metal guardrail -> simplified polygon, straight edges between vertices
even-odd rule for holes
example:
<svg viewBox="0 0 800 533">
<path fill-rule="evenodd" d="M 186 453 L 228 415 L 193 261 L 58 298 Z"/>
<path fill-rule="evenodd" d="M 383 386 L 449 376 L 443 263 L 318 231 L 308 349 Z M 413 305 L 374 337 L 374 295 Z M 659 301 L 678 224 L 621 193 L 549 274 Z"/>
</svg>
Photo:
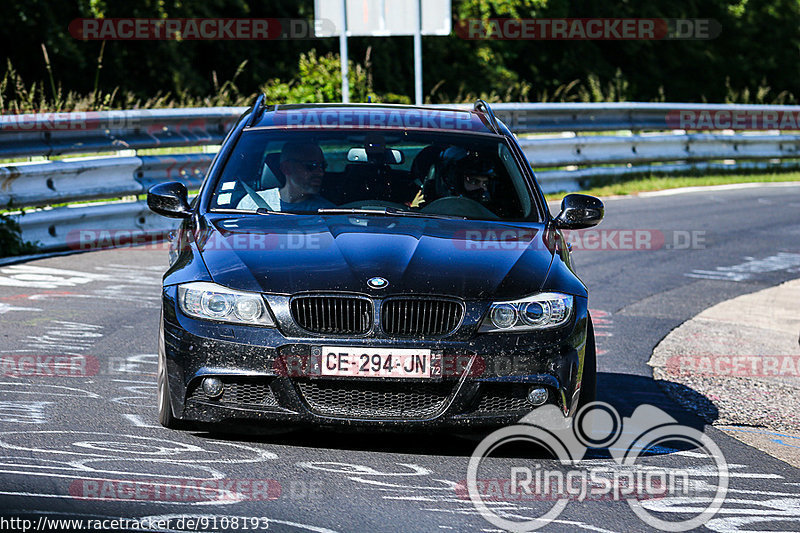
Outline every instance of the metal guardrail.
<svg viewBox="0 0 800 533">
<path fill-rule="evenodd" d="M 660 135 L 611 136 L 587 136 L 553 139 L 521 139 L 520 144 L 534 168 L 555 166 L 642 163 L 677 161 L 706 161 L 716 159 L 776 159 L 800 157 L 800 135 L 774 135 L 752 134 L 725 135 L 713 134 L 680 134 Z"/>
<path fill-rule="evenodd" d="M 745 115 L 773 116 L 783 113 L 800 113 L 800 106 L 721 104 L 655 103 L 622 102 L 620 103 L 498 103 L 491 106 L 497 118 L 502 121 L 515 133 L 539 133 L 568 131 L 579 132 L 625 130 L 638 131 L 657 131 L 678 129 L 681 111 L 694 113 L 707 112 L 711 114 L 727 113 Z M 438 107 L 459 108 L 468 109 L 473 105 L 451 104 Z M 795 121 L 797 127 L 791 129 L 800 129 L 800 125 Z"/>
<path fill-rule="evenodd" d="M 130 149 L 211 145 L 220 143 L 235 121 L 248 108 L 240 107 L 214 107 L 204 108 L 62 113 L 38 113 L 0 116 L 0 157 L 5 159 L 32 156 L 43 156 L 50 157 L 67 154 L 82 153 L 113 152 Z"/>
<path fill-rule="evenodd" d="M 72 161 L 57 161 L 0 167 L 0 206 L 27 207 L 88 200 L 104 199 L 143 194 L 155 183 L 166 181 L 181 181 L 189 188 L 198 188 L 212 159 L 212 154 L 181 154 L 166 156 L 109 157 Z"/>
<path fill-rule="evenodd" d="M 29 212 L 20 217 L 19 221 L 23 231 L 23 237 L 32 242 L 38 242 L 42 251 L 81 250 L 122 246 L 134 243 L 152 242 L 164 237 L 177 226 L 175 221 L 160 216 L 150 211 L 144 200 L 133 202 L 112 202 L 93 205 L 74 205 L 52 209 Z"/>
<path fill-rule="evenodd" d="M 673 130 L 678 112 L 739 113 L 762 116 L 795 114 L 800 118 L 800 106 L 764 106 L 627 103 L 597 104 L 494 104 L 493 111 L 517 134 L 561 133 L 520 138 L 520 145 L 535 168 L 568 167 L 536 172 L 544 191 L 575 190 L 584 179 L 639 173 L 670 173 L 694 170 L 742 170 L 795 167 L 800 156 L 800 135 L 775 132 L 687 133 Z M 128 151 L 150 148 L 217 145 L 246 108 L 238 107 L 14 115 L 0 116 L 0 158 Z M 144 194 L 153 183 L 176 180 L 196 189 L 200 184 L 212 157 L 208 152 L 163 156 L 114 156 L 0 165 L 0 206 L 31 207 Z M 175 221 L 153 216 L 141 202 L 118 202 L 31 210 L 19 219 L 25 240 L 38 241 L 44 251 L 72 248 L 77 230 L 102 228 L 160 235 L 176 225 Z M 612 132 L 607 135 L 579 135 L 579 132 Z M 439 107 L 460 108 L 468 106 L 450 105 Z"/>
</svg>

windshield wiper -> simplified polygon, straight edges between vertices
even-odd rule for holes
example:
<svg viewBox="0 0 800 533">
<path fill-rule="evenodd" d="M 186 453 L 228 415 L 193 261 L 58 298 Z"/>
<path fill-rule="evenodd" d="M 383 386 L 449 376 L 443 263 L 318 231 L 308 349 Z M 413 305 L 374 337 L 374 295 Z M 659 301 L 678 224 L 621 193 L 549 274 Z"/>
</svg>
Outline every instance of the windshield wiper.
<svg viewBox="0 0 800 533">
<path fill-rule="evenodd" d="M 378 207 L 374 208 L 319 208 L 316 213 L 323 214 L 364 214 L 387 215 L 394 215 L 401 211 L 399 209 L 387 207 Z"/>
<path fill-rule="evenodd" d="M 427 213 L 412 211 L 407 211 L 391 207 L 379 207 L 377 208 L 321 208 L 316 211 L 320 214 L 361 214 L 385 216 L 405 216 L 429 218 L 452 219 L 467 219 L 464 217 Z"/>
<path fill-rule="evenodd" d="M 391 207 L 379 207 L 374 209 L 360 208 L 321 208 L 317 210 L 317 214 L 341 214 L 356 215 L 360 214 L 384 216 L 404 216 L 424 218 L 468 220 L 468 217 L 428 213 L 413 211 L 407 211 Z M 254 210 L 224 209 L 217 208 L 209 211 L 215 213 L 256 215 L 310 215 L 314 213 L 310 212 L 304 212 L 300 213 L 272 211 L 265 208 L 258 208 Z"/>
</svg>

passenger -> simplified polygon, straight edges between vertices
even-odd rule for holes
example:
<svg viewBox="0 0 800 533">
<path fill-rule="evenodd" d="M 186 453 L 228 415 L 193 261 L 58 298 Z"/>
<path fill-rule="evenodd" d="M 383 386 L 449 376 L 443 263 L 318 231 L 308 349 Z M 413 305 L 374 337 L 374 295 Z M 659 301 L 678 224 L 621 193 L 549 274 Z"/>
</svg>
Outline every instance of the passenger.
<svg viewBox="0 0 800 533">
<path fill-rule="evenodd" d="M 479 202 L 486 207 L 493 203 L 492 193 L 495 189 L 497 173 L 492 160 L 485 155 L 459 147 L 450 147 L 442 153 L 440 160 L 443 184 L 448 195 L 462 197 Z"/>
<path fill-rule="evenodd" d="M 491 182 L 494 176 L 494 170 L 490 168 L 481 168 L 471 171 L 466 171 L 463 177 L 463 196 L 485 204 L 489 203 L 491 200 L 490 188 Z"/>
</svg>

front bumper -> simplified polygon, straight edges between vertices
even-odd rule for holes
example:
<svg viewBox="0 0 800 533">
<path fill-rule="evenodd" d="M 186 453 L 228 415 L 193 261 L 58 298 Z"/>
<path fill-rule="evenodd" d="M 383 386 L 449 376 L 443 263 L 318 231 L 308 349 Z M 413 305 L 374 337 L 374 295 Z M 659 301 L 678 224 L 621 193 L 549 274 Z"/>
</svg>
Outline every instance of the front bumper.
<svg viewBox="0 0 800 533">
<path fill-rule="evenodd" d="M 573 316 L 566 325 L 554 330 L 512 334 L 476 334 L 477 328 L 490 303 L 470 305 L 459 329 L 445 339 L 423 340 L 405 338 L 296 336 L 296 329 L 282 327 L 268 328 L 219 323 L 186 317 L 177 308 L 175 285 L 163 290 L 163 341 L 159 349 L 167 364 L 170 395 L 175 415 L 183 420 L 214 423 L 247 420 L 274 426 L 303 426 L 376 427 L 406 429 L 429 427 L 486 427 L 514 423 L 534 407 L 524 398 L 533 385 L 548 388 L 550 400 L 568 417 L 577 408 L 582 367 L 586 346 L 587 317 L 586 298 L 576 298 Z M 429 380 L 409 379 L 320 378 L 314 366 L 321 345 L 428 349 L 441 356 L 441 375 Z M 204 377 L 219 377 L 225 385 L 223 396 L 214 400 L 205 395 L 200 384 Z"/>
</svg>

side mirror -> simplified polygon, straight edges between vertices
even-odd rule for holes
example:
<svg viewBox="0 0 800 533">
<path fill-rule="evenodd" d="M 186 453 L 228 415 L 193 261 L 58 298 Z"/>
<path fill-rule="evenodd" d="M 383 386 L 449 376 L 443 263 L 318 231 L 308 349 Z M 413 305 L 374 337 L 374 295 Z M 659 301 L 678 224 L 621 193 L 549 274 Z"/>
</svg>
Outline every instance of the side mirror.
<svg viewBox="0 0 800 533">
<path fill-rule="evenodd" d="M 168 182 L 155 185 L 149 189 L 147 197 L 147 203 L 149 208 L 154 212 L 160 215 L 171 218 L 187 218 L 191 216 L 191 209 L 189 206 L 187 195 L 188 195 L 185 185 L 179 182 Z"/>
<path fill-rule="evenodd" d="M 561 205 L 561 212 L 555 217 L 554 222 L 559 229 L 582 229 L 592 227 L 600 223 L 604 215 L 604 205 L 599 199 L 592 196 L 580 194 L 569 194 L 563 198 Z"/>
</svg>

